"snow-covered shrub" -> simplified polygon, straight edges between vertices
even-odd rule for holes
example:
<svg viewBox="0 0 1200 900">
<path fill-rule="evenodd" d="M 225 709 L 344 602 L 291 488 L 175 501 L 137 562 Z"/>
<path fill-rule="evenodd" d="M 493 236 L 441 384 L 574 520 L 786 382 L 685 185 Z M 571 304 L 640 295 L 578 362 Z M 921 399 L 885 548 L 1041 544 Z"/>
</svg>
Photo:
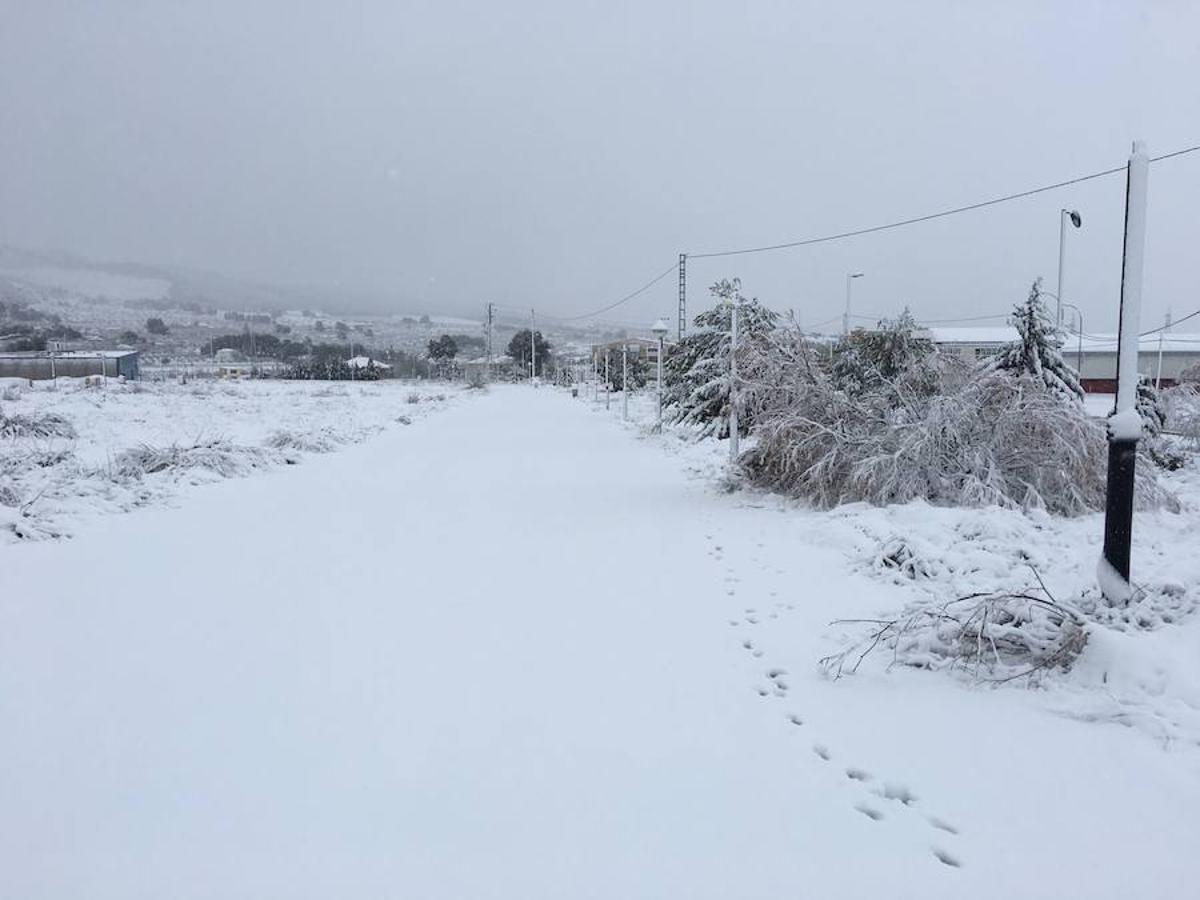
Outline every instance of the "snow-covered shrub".
<svg viewBox="0 0 1200 900">
<path fill-rule="evenodd" d="M 753 405 L 745 388 L 743 370 L 752 367 L 752 360 L 766 350 L 777 321 L 777 314 L 761 305 L 756 299 L 747 300 L 741 296 L 739 279 L 721 280 L 709 289 L 719 303 L 694 318 L 695 330 L 676 344 L 664 361 L 664 404 L 669 422 L 699 426 L 702 434 L 727 438 L 732 395 L 737 395 L 739 433 L 748 433 L 753 421 Z M 733 303 L 738 307 L 738 348 L 739 390 L 731 393 L 731 328 Z"/>
<path fill-rule="evenodd" d="M 409 404 L 416 404 L 420 402 L 421 398 L 420 394 L 416 392 L 411 392 L 406 397 L 406 402 Z"/>
<path fill-rule="evenodd" d="M 920 498 L 942 505 L 997 505 L 1009 507 L 1043 507 L 1056 513 L 1077 514 L 1101 506 L 1105 479 L 1105 435 L 1103 426 L 1088 417 L 1081 404 L 1070 403 L 1031 376 L 982 372 L 969 375 L 950 369 L 939 371 L 935 389 L 929 390 L 929 375 L 924 363 L 854 395 L 842 391 L 800 339 L 776 354 L 766 368 L 774 367 L 773 377 L 761 372 L 763 388 L 755 394 L 757 445 L 742 457 L 751 480 L 766 487 L 807 498 L 822 508 L 859 500 L 882 505 Z"/>
<path fill-rule="evenodd" d="M 269 451 L 259 448 L 236 445 L 220 439 L 216 439 L 183 446 L 175 444 L 165 447 L 157 447 L 146 444 L 120 453 L 113 460 L 112 473 L 118 477 L 139 479 L 146 474 L 203 469 L 224 477 L 232 477 L 243 474 L 249 469 L 263 467 L 274 460 Z"/>
<path fill-rule="evenodd" d="M 1034 679 L 1041 674 L 1054 669 L 1067 670 L 1086 646 L 1088 634 L 1085 619 L 1078 611 L 1029 592 L 976 593 L 938 605 L 921 604 L 911 607 L 894 619 L 868 620 L 870 628 L 865 636 L 819 662 L 825 672 L 835 678 L 854 673 L 865 658 L 876 650 L 891 651 L 891 664 L 934 670 L 945 669 L 962 670 L 976 680 L 1000 683 L 1022 678 Z"/>
<path fill-rule="evenodd" d="M 484 373 L 478 370 L 472 370 L 468 375 L 466 379 L 466 387 L 470 390 L 486 390 L 486 379 Z"/>
<path fill-rule="evenodd" d="M 52 412 L 33 416 L 16 415 L 8 417 L 0 410 L 0 437 L 11 438 L 49 438 L 53 437 L 70 438 L 76 437 L 76 430 L 69 420 Z"/>
<path fill-rule="evenodd" d="M 325 453 L 333 451 L 339 442 L 339 437 L 330 429 L 326 428 L 313 432 L 299 432 L 281 429 L 275 431 L 265 440 L 266 446 L 279 450 L 290 449 L 306 452 Z"/>
<path fill-rule="evenodd" d="M 14 402 L 18 400 L 20 396 L 20 388 L 16 385 L 9 384 L 11 385 L 6 386 L 0 394 L 0 400 L 7 402 Z"/>
<path fill-rule="evenodd" d="M 906 375 L 911 388 L 928 391 L 936 386 L 937 372 L 933 343 L 921 334 L 907 307 L 896 320 L 880 320 L 875 329 L 857 329 L 840 339 L 832 349 L 831 376 L 836 387 L 852 395 L 893 383 L 902 375 Z"/>
<path fill-rule="evenodd" d="M 1074 401 L 1081 402 L 1084 394 L 1076 372 L 1066 361 L 1062 354 L 1063 336 L 1052 323 L 1041 297 L 1041 278 L 1033 283 L 1027 301 L 1016 306 L 1009 320 L 1021 338 L 983 364 L 986 370 L 1028 375 L 1041 382 L 1050 390 Z"/>
<path fill-rule="evenodd" d="M 1194 450 L 1200 450 L 1200 384 L 1185 382 L 1163 392 L 1166 410 L 1168 428 L 1182 436 Z"/>
</svg>

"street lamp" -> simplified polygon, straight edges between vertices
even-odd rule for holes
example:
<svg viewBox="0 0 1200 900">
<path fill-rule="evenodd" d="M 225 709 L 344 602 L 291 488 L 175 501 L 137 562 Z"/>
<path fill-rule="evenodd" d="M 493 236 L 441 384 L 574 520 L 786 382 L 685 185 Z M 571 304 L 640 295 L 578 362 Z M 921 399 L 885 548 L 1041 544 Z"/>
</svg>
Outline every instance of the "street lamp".
<svg viewBox="0 0 1200 900">
<path fill-rule="evenodd" d="M 1072 309 L 1078 318 L 1077 339 L 1077 372 L 1082 382 L 1082 369 L 1083 353 L 1082 344 L 1084 328 L 1084 323 L 1082 311 L 1076 305 L 1069 303 L 1062 303 L 1063 307 Z"/>
<path fill-rule="evenodd" d="M 846 278 L 846 298 L 845 311 L 843 317 L 843 335 L 848 335 L 850 330 L 851 292 L 851 288 L 852 280 L 863 277 L 864 273 L 859 272 L 855 273 L 847 273 Z"/>
<path fill-rule="evenodd" d="M 1074 210 L 1060 209 L 1060 238 L 1058 272 L 1057 293 L 1058 299 L 1056 311 L 1056 327 L 1061 329 L 1063 322 L 1062 308 L 1063 304 L 1061 299 L 1063 288 L 1063 277 L 1066 225 L 1068 218 L 1075 228 L 1081 228 L 1082 220 L 1080 213 Z"/>
<path fill-rule="evenodd" d="M 663 415 L 663 362 L 665 342 L 665 336 L 669 331 L 669 327 L 665 321 L 660 318 L 653 324 L 651 331 L 658 339 L 657 368 L 657 402 L 658 406 L 657 417 L 657 431 L 661 432 Z"/>
</svg>

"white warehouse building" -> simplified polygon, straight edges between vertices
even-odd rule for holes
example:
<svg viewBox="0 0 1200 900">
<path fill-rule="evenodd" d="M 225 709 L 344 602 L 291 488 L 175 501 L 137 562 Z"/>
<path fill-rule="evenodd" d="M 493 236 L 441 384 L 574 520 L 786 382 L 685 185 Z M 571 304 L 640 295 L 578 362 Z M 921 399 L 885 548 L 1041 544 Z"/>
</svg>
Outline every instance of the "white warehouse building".
<svg viewBox="0 0 1200 900">
<path fill-rule="evenodd" d="M 1163 387 L 1177 384 L 1183 371 L 1200 366 L 1200 334 L 1166 333 L 1142 337 L 1139 344 L 1138 371 L 1152 380 L 1159 378 Z M 1078 372 L 1085 391 L 1096 393 L 1114 393 L 1116 389 L 1117 339 L 1115 335 L 1078 336 L 1069 334 L 1062 353 Z M 940 351 L 956 354 L 966 362 L 973 364 L 999 352 L 1006 345 L 1018 339 L 1017 331 L 1012 326 L 967 328 L 933 327 L 925 331 Z"/>
</svg>

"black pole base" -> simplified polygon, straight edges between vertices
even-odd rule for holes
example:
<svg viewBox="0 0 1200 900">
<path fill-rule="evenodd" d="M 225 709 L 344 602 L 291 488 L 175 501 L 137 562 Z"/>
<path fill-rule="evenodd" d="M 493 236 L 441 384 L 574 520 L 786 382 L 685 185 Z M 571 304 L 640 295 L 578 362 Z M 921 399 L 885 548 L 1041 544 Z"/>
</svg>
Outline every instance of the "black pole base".
<svg viewBox="0 0 1200 900">
<path fill-rule="evenodd" d="M 1137 440 L 1109 439 L 1105 527 L 1103 555 L 1108 564 L 1128 582 L 1130 577 L 1130 562 Z"/>
</svg>

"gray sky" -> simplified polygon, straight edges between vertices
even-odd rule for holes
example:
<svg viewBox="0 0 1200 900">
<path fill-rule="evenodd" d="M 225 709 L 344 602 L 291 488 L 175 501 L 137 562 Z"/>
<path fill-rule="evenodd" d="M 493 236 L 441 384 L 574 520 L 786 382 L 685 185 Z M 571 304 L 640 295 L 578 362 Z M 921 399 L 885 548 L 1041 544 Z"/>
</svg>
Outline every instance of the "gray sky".
<svg viewBox="0 0 1200 900">
<path fill-rule="evenodd" d="M 948 2 L 944 3 L 660 2 L 224 2 L 0 0 L 0 242 L 123 259 L 203 267 L 272 282 L 375 290 L 402 309 L 473 311 L 488 300 L 565 316 L 594 309 L 637 287 L 670 264 L 677 254 L 772 243 L 903 218 L 1121 165 L 1135 136 L 1147 140 L 1152 155 L 1200 143 L 1200 4 L 1193 2 Z M 1065 295 L 1085 309 L 1087 331 L 1114 330 L 1119 286 L 1123 181 L 1120 175 L 1041 197 L 876 236 L 804 249 L 693 264 L 688 282 L 695 307 L 716 277 L 740 275 L 747 291 L 814 324 L 840 314 L 847 270 L 866 272 L 854 287 L 860 313 L 891 313 L 906 303 L 926 318 L 1005 312 L 1038 273 L 1055 289 L 1059 206 L 1079 207 L 1085 228 L 1069 235 Z M 1146 322 L 1200 308 L 1200 152 L 1151 169 Z M 676 283 L 673 277 L 605 318 L 636 322 L 674 313 Z"/>
</svg>

